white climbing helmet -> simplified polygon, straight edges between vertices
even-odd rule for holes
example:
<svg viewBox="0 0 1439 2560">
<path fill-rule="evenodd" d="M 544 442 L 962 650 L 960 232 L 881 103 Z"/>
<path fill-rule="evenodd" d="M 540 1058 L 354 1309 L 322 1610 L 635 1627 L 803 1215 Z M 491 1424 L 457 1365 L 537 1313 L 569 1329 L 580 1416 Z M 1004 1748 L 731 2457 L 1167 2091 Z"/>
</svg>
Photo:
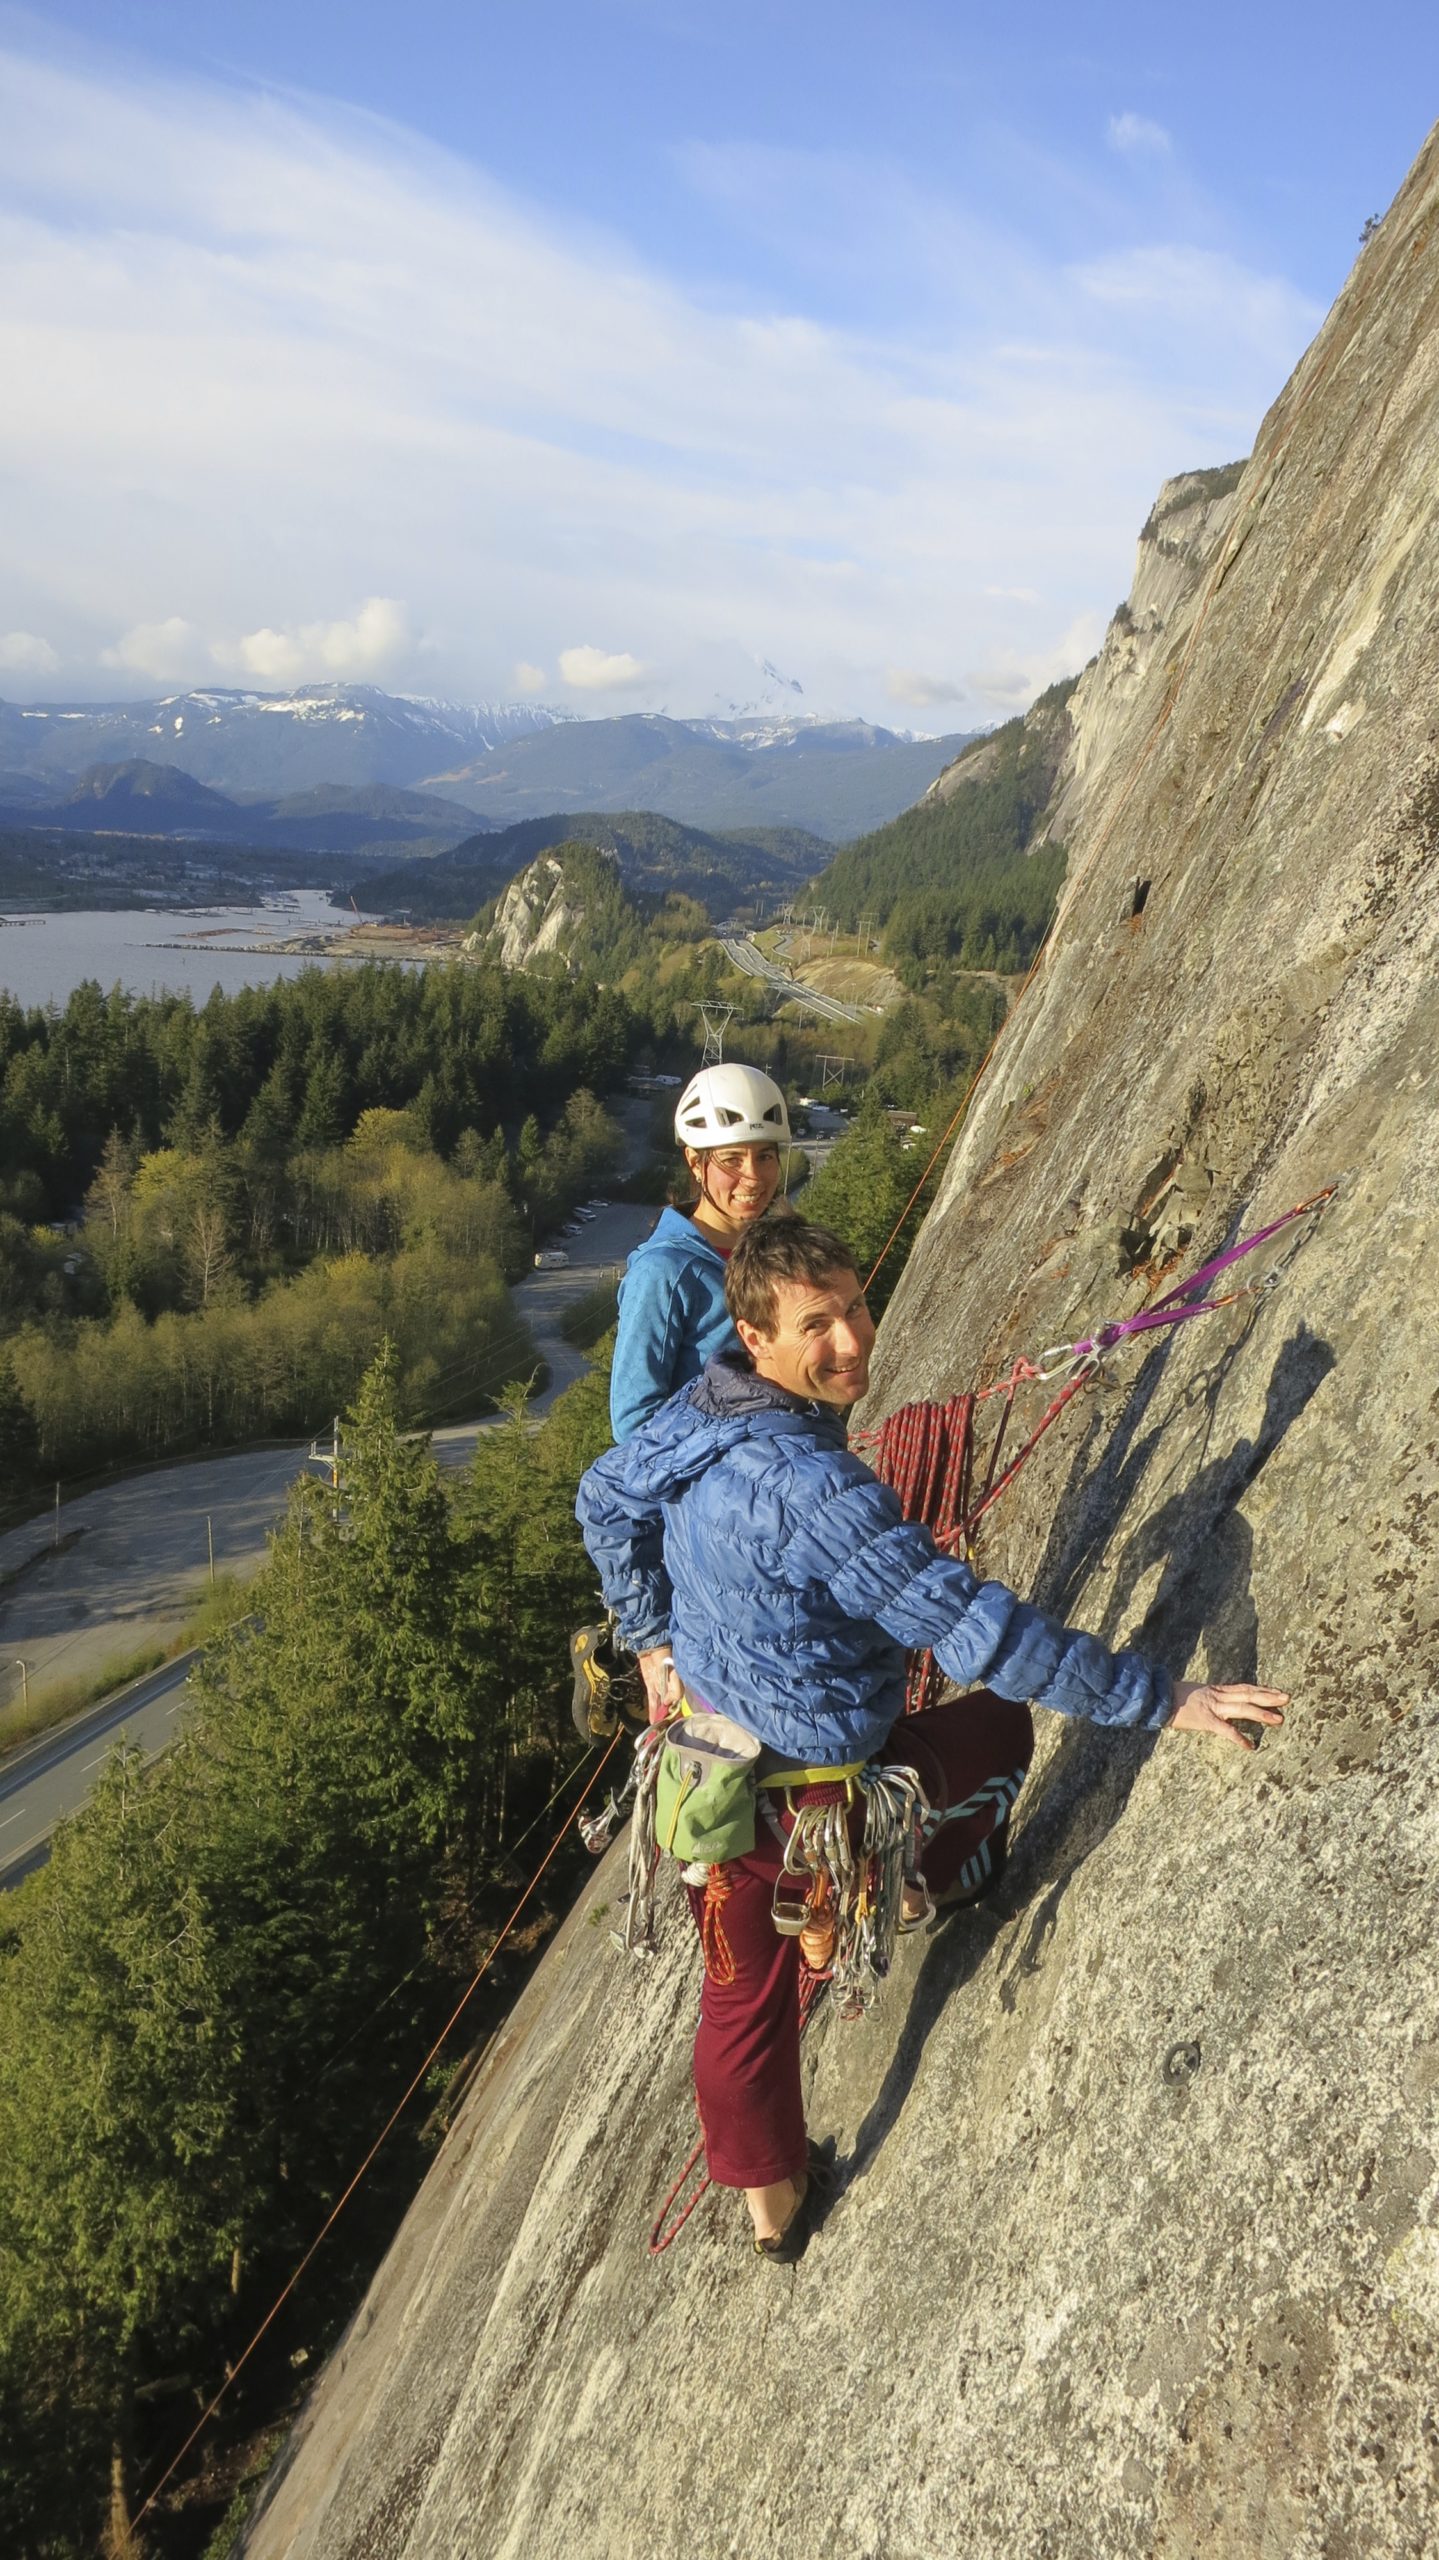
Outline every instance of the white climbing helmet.
<svg viewBox="0 0 1439 2560">
<path fill-rule="evenodd" d="M 781 1090 L 766 1073 L 741 1063 L 723 1063 L 699 1070 L 686 1087 L 677 1105 L 674 1124 L 680 1146 L 702 1151 L 723 1145 L 790 1144 L 790 1133 L 785 1102 Z"/>
</svg>

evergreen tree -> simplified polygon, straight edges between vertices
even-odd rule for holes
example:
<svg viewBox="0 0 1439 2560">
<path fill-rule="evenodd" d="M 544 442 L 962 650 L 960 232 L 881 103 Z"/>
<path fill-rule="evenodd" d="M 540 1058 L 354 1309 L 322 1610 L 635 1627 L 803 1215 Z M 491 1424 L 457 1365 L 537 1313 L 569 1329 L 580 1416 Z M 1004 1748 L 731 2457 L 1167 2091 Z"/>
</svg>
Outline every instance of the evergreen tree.
<svg viewBox="0 0 1439 2560">
<path fill-rule="evenodd" d="M 851 1247 L 862 1280 L 881 1254 L 923 1169 L 924 1160 L 905 1151 L 902 1139 L 874 1094 L 868 1091 L 852 1125 L 795 1203 L 802 1215 L 830 1228 Z M 870 1291 L 870 1306 L 877 1315 L 892 1293 L 912 1234 L 908 1228 L 892 1248 Z"/>
</svg>

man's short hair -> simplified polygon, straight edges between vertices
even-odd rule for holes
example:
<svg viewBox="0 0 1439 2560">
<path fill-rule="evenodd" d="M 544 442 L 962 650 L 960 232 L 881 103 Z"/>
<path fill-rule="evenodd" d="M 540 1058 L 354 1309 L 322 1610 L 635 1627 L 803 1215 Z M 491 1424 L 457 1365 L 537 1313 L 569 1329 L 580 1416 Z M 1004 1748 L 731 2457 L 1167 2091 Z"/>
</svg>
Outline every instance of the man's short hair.
<svg viewBox="0 0 1439 2560">
<path fill-rule="evenodd" d="M 853 1250 L 831 1230 L 793 1217 L 760 1220 L 749 1226 L 730 1256 L 725 1276 L 725 1298 L 732 1318 L 749 1324 L 768 1337 L 776 1330 L 776 1288 L 794 1282 L 817 1286 L 837 1270 L 859 1275 Z"/>
</svg>

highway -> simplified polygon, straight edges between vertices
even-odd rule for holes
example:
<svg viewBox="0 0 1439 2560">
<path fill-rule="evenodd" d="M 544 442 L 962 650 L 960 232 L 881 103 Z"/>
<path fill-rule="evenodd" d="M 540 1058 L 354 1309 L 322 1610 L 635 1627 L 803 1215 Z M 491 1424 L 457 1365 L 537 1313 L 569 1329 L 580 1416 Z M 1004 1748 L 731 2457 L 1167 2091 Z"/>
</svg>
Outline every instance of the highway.
<svg viewBox="0 0 1439 2560">
<path fill-rule="evenodd" d="M 822 992 L 790 976 L 785 970 L 766 956 L 747 936 L 722 937 L 722 948 L 735 967 L 744 973 L 763 980 L 823 1018 L 839 1021 L 857 1022 L 865 1018 L 864 1007 Z"/>
<path fill-rule="evenodd" d="M 151 1761 L 168 1748 L 184 1704 L 184 1685 L 197 1654 L 189 1652 L 129 1686 L 62 1729 L 41 1738 L 0 1765 L 0 1891 L 15 1885 L 45 1860 L 53 1827 L 88 1794 L 96 1772 L 124 1733 Z"/>
<path fill-rule="evenodd" d="M 0 1660 L 6 1700 L 21 1697 L 20 1662 L 27 1682 L 85 1671 L 147 1643 L 170 1641 L 203 1594 L 209 1570 L 207 1536 L 213 1536 L 216 1569 L 248 1574 L 263 1564 L 268 1534 L 284 1507 L 289 1485 L 310 1464 L 308 1441 L 202 1460 L 139 1473 L 62 1505 L 58 1525 L 46 1515 L 0 1538 Z M 0 1764 L 0 1891 L 43 1860 L 53 1823 L 84 1801 L 100 1762 L 124 1733 L 152 1757 L 166 1748 L 183 1707 L 190 1654 L 146 1676 Z M 541 1413 L 588 1364 L 557 1330 L 564 1311 L 619 1268 L 656 1219 L 654 1209 L 615 1204 L 558 1241 L 571 1257 L 569 1267 L 529 1273 L 512 1296 L 550 1368 L 550 1383 L 532 1409 Z M 465 1465 L 490 1417 L 437 1427 L 431 1436 L 436 1458 L 446 1468 Z"/>
</svg>

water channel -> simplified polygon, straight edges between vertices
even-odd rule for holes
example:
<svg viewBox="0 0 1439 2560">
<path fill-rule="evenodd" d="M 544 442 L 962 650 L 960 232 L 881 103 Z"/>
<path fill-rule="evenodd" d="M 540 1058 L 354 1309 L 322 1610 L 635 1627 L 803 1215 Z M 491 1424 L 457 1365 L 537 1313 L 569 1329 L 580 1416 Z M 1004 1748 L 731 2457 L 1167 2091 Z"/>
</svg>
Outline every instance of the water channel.
<svg viewBox="0 0 1439 2560">
<path fill-rule="evenodd" d="M 94 979 L 107 991 L 116 984 L 137 995 L 186 990 L 201 1005 L 216 986 L 225 993 L 298 975 L 306 967 L 323 964 L 322 954 L 287 953 L 265 947 L 300 935 L 330 938 L 354 924 L 354 913 L 333 908 L 325 891 L 314 889 L 278 894 L 250 908 L 76 911 L 33 914 L 14 909 L 0 912 L 0 987 L 26 1006 L 63 1005 L 83 980 Z"/>
</svg>

